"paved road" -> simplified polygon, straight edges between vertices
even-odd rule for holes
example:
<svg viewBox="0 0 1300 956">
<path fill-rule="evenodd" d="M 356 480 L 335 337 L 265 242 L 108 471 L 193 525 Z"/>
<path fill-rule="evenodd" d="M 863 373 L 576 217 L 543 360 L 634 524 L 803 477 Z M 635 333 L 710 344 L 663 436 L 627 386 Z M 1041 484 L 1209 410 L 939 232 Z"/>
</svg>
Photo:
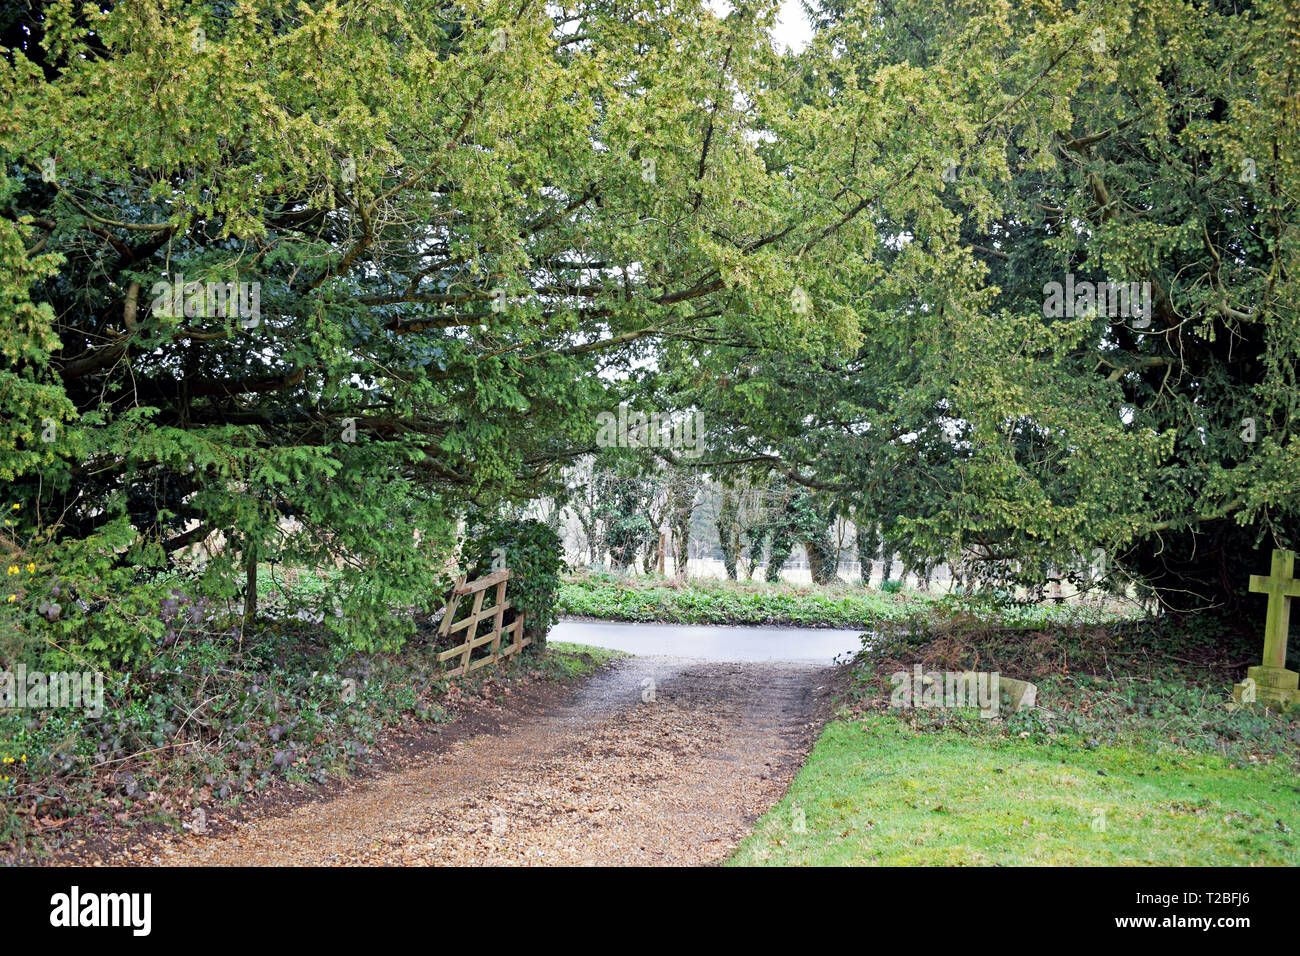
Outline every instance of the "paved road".
<svg viewBox="0 0 1300 956">
<path fill-rule="evenodd" d="M 748 662 L 791 661 L 830 664 L 838 657 L 846 659 L 862 649 L 861 630 L 775 627 L 744 627 L 572 621 L 563 621 L 552 628 L 548 639 L 605 647 L 640 655 L 659 655 L 719 661 L 744 661 Z"/>
</svg>

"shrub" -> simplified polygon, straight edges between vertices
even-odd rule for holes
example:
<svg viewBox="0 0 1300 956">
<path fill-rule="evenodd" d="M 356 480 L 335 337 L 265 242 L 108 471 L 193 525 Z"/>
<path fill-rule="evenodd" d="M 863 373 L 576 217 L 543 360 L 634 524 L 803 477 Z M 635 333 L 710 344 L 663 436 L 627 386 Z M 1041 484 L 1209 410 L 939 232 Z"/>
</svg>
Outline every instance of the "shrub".
<svg viewBox="0 0 1300 956">
<path fill-rule="evenodd" d="M 550 627 L 559 618 L 556 608 L 561 571 L 565 570 L 562 542 L 554 530 L 535 519 L 485 519 L 472 527 L 465 553 L 465 566 L 468 579 L 472 580 L 505 566 L 512 572 L 507 593 L 512 606 L 507 620 L 513 620 L 515 611 L 525 614 L 525 635 L 542 644 Z"/>
</svg>

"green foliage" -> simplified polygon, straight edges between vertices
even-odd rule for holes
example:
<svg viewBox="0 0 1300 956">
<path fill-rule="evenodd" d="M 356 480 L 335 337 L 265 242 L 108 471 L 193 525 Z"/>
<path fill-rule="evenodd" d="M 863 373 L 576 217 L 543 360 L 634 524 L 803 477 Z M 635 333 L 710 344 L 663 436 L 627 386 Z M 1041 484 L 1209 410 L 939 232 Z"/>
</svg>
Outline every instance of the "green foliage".
<svg viewBox="0 0 1300 956">
<path fill-rule="evenodd" d="M 933 556 L 974 556 L 993 576 L 1033 578 L 1099 548 L 1173 598 L 1161 561 L 1195 580 L 1238 581 L 1260 543 L 1294 543 L 1297 513 L 1297 127 L 1287 63 L 1300 27 L 1284 3 L 1194 8 L 1175 0 L 1125 0 L 1100 13 L 1048 4 L 837 3 L 814 7 L 820 31 L 804 54 L 779 56 L 767 41 L 771 2 L 716 17 L 703 4 L 597 3 L 572 12 L 486 0 L 460 4 L 337 2 L 158 0 L 96 6 L 49 0 L 4 20 L 0 78 L 0 340 L 0 474 L 23 509 L 23 545 L 85 602 L 81 650 L 123 660 L 144 652 L 157 629 L 144 612 L 191 545 L 221 535 L 224 545 L 193 583 L 209 599 L 257 607 L 243 581 L 255 563 L 347 569 L 328 603 L 327 635 L 365 647 L 403 639 L 405 612 L 438 591 L 456 513 L 556 490 L 558 468 L 592 449 L 597 413 L 628 399 L 701 412 L 718 461 L 773 469 L 814 492 L 814 517 L 861 513 L 918 573 Z M 1156 311 L 1147 329 L 1096 312 L 1044 317 L 1044 284 L 1065 274 L 1152 282 Z M 658 530 L 642 509 L 610 499 L 612 548 L 623 562 Z M 208 286 L 256 283 L 259 307 L 214 306 Z M 833 575 L 833 553 L 818 528 L 801 539 L 818 581 Z M 720 534 L 729 575 L 744 555 L 731 519 Z M 108 582 L 99 561 L 141 572 Z"/>
<path fill-rule="evenodd" d="M 643 582 L 610 575 L 590 575 L 565 581 L 560 590 L 559 605 L 562 614 L 611 620 L 701 624 L 728 624 L 869 627 L 886 620 L 903 620 L 916 611 L 911 604 L 896 604 L 876 594 L 856 589 L 801 588 L 791 585 L 742 584 L 696 579 L 684 584 L 651 579 Z"/>
<path fill-rule="evenodd" d="M 753 103 L 769 93 L 777 56 L 764 41 L 770 11 L 758 8 L 719 19 L 702 4 L 599 4 L 574 12 L 488 0 L 450 6 L 414 0 L 393 3 L 167 0 L 101 6 L 46 0 L 0 21 L 0 309 L 0 477 L 22 509 L 22 555 L 61 580 L 80 610 L 76 633 L 52 635 L 113 663 L 134 660 L 158 641 L 159 581 L 187 568 L 190 547 L 213 546 L 187 587 L 255 623 L 259 595 L 245 585 L 255 566 L 344 569 L 317 605 L 324 638 L 361 647 L 392 647 L 410 633 L 410 617 L 442 590 L 454 519 L 472 501 L 486 506 L 554 490 L 559 469 L 593 444 L 597 411 L 616 407 L 620 391 L 603 372 L 640 354 L 653 338 L 726 311 L 738 286 L 784 296 L 783 262 L 801 251 L 779 235 L 787 217 L 836 209 L 814 188 L 815 174 L 766 167 L 755 140 Z M 628 516 L 619 547 L 653 534 L 644 517 Z M 43 593 L 23 591 L 24 614 L 5 625 L 31 627 Z"/>
<path fill-rule="evenodd" d="M 1055 605 L 1003 605 L 948 596 L 933 597 L 897 589 L 876 591 L 843 584 L 832 586 L 802 586 L 790 584 L 736 583 L 728 580 L 692 579 L 687 582 L 628 577 L 612 574 L 576 575 L 562 582 L 557 603 L 561 614 L 611 620 L 674 623 L 821 626 L 871 629 L 863 638 L 876 642 L 883 634 L 917 640 L 958 623 L 985 628 L 1067 626 L 1108 623 L 1124 617 L 1124 613 L 1111 608 L 1073 604 Z"/>
<path fill-rule="evenodd" d="M 1004 4 L 840 1 L 813 4 L 820 27 L 810 47 L 786 66 L 803 104 L 796 124 L 771 117 L 770 162 L 810 163 L 861 200 L 862 214 L 793 230 L 813 244 L 790 279 L 809 294 L 815 331 L 776 342 L 752 327 L 666 349 L 663 375 L 711 422 L 717 460 L 764 463 L 883 528 L 885 545 L 924 576 L 926 558 L 964 559 L 967 574 L 1004 586 L 1041 584 L 1051 569 L 1080 569 L 1100 547 L 1114 578 L 1135 576 L 1174 609 L 1237 601 L 1249 574 L 1267 566 L 1267 548 L 1300 544 L 1300 271 L 1300 125 L 1292 68 L 1300 27 L 1293 5 L 1281 2 L 1188 4 L 1177 0 L 1126 0 L 1099 8 L 1024 0 Z M 1125 315 L 1084 303 L 1070 314 L 1045 315 L 1046 286 L 1068 275 L 1080 282 L 1150 282 L 1151 316 Z M 853 241 L 849 247 L 813 242 L 829 229 Z M 755 302 L 744 319 L 762 323 L 766 304 Z"/>
<path fill-rule="evenodd" d="M 803 546 L 808 556 L 812 580 L 817 584 L 830 584 L 836 577 L 838 557 L 831 540 L 830 525 L 834 519 L 833 508 L 825 501 L 820 501 L 805 489 L 792 487 L 787 482 L 779 482 L 767 492 L 776 499 L 767 503 L 764 516 L 750 532 L 754 543 L 750 550 L 757 561 L 765 539 L 769 545 L 765 581 L 772 582 L 779 580 L 779 573 L 797 542 Z"/>
<path fill-rule="evenodd" d="M 638 553 L 649 555 L 657 541 L 657 533 L 646 512 L 658 489 L 654 480 L 637 473 L 637 462 L 608 456 L 606 461 L 598 459 L 593 481 L 597 504 L 594 510 L 594 518 L 603 525 L 602 544 L 608 549 L 613 567 L 622 571 L 631 567 Z"/>
<path fill-rule="evenodd" d="M 6 849 L 17 854 L 40 847 L 22 820 L 74 817 L 113 799 L 122 815 L 188 823 L 194 806 L 233 803 L 279 779 L 319 783 L 369 762 L 378 732 L 384 725 L 407 719 L 446 721 L 448 717 L 439 700 L 438 666 L 416 658 L 354 658 L 344 668 L 294 630 L 267 629 L 243 645 L 182 623 L 196 606 L 177 601 L 164 615 L 178 637 L 162 644 L 145 668 L 106 679 L 104 715 L 92 719 L 79 710 L 14 710 L 0 715 L 0 752 L 26 754 L 20 777 L 16 775 L 1 820 L 9 827 Z"/>
<path fill-rule="evenodd" d="M 507 594 L 512 606 L 507 622 L 521 612 L 525 617 L 525 631 L 535 640 L 543 643 L 550 627 L 558 619 L 557 598 L 560 587 L 560 574 L 565 568 L 562 543 L 557 533 L 545 524 L 532 519 L 493 518 L 470 527 L 465 564 L 467 577 L 472 580 L 501 569 L 509 569 L 511 573 Z"/>
</svg>

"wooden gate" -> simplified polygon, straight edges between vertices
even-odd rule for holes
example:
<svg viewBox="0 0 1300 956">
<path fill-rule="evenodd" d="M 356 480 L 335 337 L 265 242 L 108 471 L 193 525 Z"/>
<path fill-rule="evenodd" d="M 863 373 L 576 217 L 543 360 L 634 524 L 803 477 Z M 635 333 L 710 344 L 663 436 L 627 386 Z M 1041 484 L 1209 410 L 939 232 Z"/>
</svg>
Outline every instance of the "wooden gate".
<svg viewBox="0 0 1300 956">
<path fill-rule="evenodd" d="M 465 630 L 463 643 L 439 653 L 436 658 L 442 663 L 458 656 L 460 661 L 446 676 L 457 676 L 494 663 L 507 656 L 518 652 L 532 641 L 523 635 L 524 615 L 519 613 L 507 629 L 503 630 L 503 615 L 512 606 L 506 599 L 506 588 L 511 571 L 504 569 L 468 583 L 463 578 L 459 579 L 449 601 L 439 632 L 439 636 L 446 637 Z M 471 613 L 460 621 L 454 621 L 461 599 L 474 594 Z M 496 590 L 494 604 L 486 609 L 483 604 L 488 591 L 494 586 Z M 474 650 L 490 644 L 490 652 L 485 656 L 471 659 Z M 491 628 L 483 634 L 478 634 L 480 622 L 491 619 Z M 514 638 L 505 648 L 501 646 L 503 636 Z"/>
</svg>

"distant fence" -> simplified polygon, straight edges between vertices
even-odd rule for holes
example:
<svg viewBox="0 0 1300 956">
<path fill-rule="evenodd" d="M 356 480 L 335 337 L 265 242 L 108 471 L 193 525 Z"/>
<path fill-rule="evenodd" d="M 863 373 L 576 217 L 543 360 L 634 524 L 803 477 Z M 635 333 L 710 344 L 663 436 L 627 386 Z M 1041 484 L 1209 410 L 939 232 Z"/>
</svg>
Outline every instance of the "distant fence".
<svg viewBox="0 0 1300 956">
<path fill-rule="evenodd" d="M 459 657 L 459 662 L 446 676 L 462 675 L 497 662 L 503 658 L 519 652 L 532 641 L 524 636 L 524 615 L 518 614 L 508 628 L 503 628 L 504 614 L 511 606 L 505 595 L 510 572 L 507 568 L 468 583 L 462 577 L 457 583 L 450 598 L 439 632 L 440 637 L 448 637 L 464 630 L 464 642 L 436 655 L 440 663 Z M 459 621 L 454 620 L 464 597 L 474 595 L 470 613 Z M 488 591 L 495 587 L 495 604 L 484 609 L 483 604 Z M 479 633 L 479 624 L 491 620 L 491 627 L 485 633 Z M 475 657 L 474 652 L 482 647 L 487 653 Z M 502 648 L 502 637 L 514 638 Z"/>
</svg>

